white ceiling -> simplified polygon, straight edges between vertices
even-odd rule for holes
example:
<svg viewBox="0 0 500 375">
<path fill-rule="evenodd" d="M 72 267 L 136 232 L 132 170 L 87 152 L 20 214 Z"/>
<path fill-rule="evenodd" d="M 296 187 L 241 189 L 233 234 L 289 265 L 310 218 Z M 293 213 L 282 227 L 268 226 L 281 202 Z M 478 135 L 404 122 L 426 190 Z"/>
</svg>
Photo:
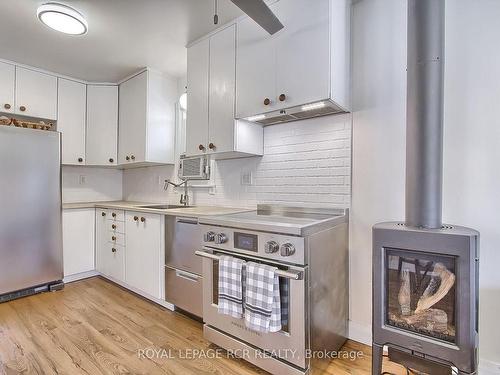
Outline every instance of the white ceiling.
<svg viewBox="0 0 500 375">
<path fill-rule="evenodd" d="M 115 82 L 140 69 L 147 66 L 179 77 L 186 73 L 186 44 L 216 28 L 213 24 L 214 0 L 63 0 L 59 2 L 69 5 L 83 13 L 89 23 L 89 32 L 83 36 L 70 36 L 53 31 L 39 22 L 36 16 L 36 8 L 45 1 L 29 0 L 0 0 L 0 58 L 9 60 L 89 81 L 104 82 Z M 241 11 L 228 0 L 219 0 L 219 26 L 241 15 Z"/>
</svg>

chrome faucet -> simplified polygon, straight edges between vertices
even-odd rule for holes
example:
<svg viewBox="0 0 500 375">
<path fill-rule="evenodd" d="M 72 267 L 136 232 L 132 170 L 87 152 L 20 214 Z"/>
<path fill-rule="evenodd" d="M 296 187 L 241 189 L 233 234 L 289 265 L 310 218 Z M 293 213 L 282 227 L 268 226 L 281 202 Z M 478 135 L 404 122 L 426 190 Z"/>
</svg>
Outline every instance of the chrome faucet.
<svg viewBox="0 0 500 375">
<path fill-rule="evenodd" d="M 184 185 L 184 194 L 181 194 L 180 200 L 180 204 L 185 206 L 189 206 L 188 184 L 188 179 L 183 179 L 183 181 L 182 182 L 178 184 L 174 183 L 167 179 L 164 184 L 164 190 L 167 190 L 169 185 L 171 185 L 175 187 L 179 187 L 183 185 Z"/>
</svg>

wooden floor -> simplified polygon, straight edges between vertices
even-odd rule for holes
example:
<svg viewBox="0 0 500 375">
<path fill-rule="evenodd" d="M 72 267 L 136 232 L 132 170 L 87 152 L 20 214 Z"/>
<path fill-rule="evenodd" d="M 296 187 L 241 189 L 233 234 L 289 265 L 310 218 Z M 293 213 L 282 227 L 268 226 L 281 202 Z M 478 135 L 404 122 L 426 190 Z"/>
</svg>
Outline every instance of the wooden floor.
<svg viewBox="0 0 500 375">
<path fill-rule="evenodd" d="M 147 301 L 101 278 L 92 278 L 67 285 L 63 291 L 42 294 L 0 304 L 0 374 L 92 374 L 264 374 L 265 372 L 242 360 L 227 357 L 190 359 L 195 355 L 193 349 L 205 350 L 218 348 L 203 339 L 201 323 Z M 340 359 L 315 364 L 314 374 L 370 374 L 371 352 L 369 347 L 349 341 L 343 349 L 347 351 L 362 351 L 362 358 L 356 360 Z M 383 369 L 396 374 L 407 374 L 396 365 L 389 365 Z M 154 356 L 154 349 L 159 355 Z"/>
</svg>

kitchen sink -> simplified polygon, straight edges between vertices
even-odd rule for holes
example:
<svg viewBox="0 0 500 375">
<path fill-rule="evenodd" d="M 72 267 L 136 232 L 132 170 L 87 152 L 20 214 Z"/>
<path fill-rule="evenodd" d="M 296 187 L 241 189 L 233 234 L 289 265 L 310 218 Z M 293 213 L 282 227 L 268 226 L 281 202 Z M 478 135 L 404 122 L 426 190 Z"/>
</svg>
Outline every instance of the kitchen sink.
<svg viewBox="0 0 500 375">
<path fill-rule="evenodd" d="M 156 205 L 149 205 L 137 206 L 140 208 L 159 209 L 174 209 L 187 208 L 191 208 L 195 206 L 174 205 L 160 204 Z"/>
</svg>

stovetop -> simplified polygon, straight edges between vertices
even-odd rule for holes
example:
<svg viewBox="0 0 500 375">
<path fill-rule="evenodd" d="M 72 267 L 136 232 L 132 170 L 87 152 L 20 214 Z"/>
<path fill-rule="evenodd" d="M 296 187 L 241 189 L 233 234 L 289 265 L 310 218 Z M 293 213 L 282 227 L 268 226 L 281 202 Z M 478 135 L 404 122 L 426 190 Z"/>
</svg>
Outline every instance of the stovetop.
<svg viewBox="0 0 500 375">
<path fill-rule="evenodd" d="M 347 209 L 334 209 L 299 207 L 289 207 L 273 205 L 259 205 L 257 210 L 226 215 L 211 216 L 200 218 L 200 223 L 226 227 L 268 232 L 288 234 L 302 236 L 309 235 L 342 222 L 347 221 L 348 214 Z"/>
</svg>

